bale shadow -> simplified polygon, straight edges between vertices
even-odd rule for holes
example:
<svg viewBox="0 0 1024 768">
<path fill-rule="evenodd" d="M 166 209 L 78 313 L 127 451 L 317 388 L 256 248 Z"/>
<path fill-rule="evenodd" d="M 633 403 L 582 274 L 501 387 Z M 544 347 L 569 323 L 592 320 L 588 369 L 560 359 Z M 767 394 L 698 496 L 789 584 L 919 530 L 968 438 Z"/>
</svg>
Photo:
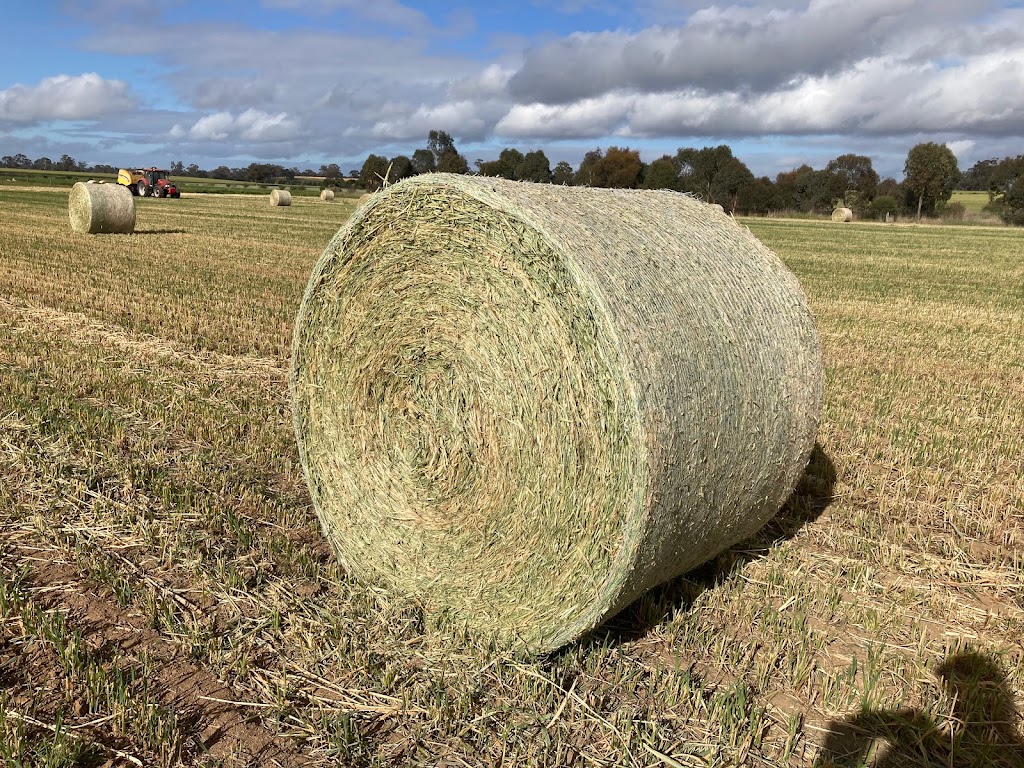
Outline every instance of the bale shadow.
<svg viewBox="0 0 1024 768">
<path fill-rule="evenodd" d="M 161 235 L 184 234 L 187 232 L 181 229 L 151 229 L 149 230 L 135 230 L 133 234 L 138 235 Z"/>
<path fill-rule="evenodd" d="M 964 651 L 946 658 L 935 670 L 950 703 L 951 717 L 936 718 L 920 709 L 878 710 L 866 708 L 856 714 L 829 724 L 829 732 L 814 762 L 814 768 L 853 768 L 868 764 L 878 768 L 966 768 L 971 767 L 1024 768 L 1024 743 L 1017 729 L 1021 716 L 1017 710 L 1003 670 L 992 657 L 973 651 Z"/>
<path fill-rule="evenodd" d="M 751 537 L 735 545 L 701 566 L 649 591 L 581 640 L 582 645 L 616 645 L 641 639 L 681 610 L 687 610 L 705 590 L 717 588 L 734 572 L 765 556 L 773 545 L 792 538 L 806 525 L 817 520 L 834 500 L 834 488 L 837 477 L 835 465 L 817 442 L 809 458 L 807 466 L 790 497 L 777 514 Z"/>
</svg>

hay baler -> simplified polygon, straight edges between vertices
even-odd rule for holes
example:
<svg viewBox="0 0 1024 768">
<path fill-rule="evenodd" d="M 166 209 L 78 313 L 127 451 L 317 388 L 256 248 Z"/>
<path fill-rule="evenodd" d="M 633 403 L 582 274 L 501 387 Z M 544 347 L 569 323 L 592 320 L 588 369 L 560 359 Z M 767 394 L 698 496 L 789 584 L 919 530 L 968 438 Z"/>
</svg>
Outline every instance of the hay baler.
<svg viewBox="0 0 1024 768">
<path fill-rule="evenodd" d="M 180 191 L 169 179 L 169 170 L 154 168 L 130 169 L 119 169 L 117 183 L 126 186 L 131 190 L 132 195 L 145 196 L 180 198 Z"/>
</svg>

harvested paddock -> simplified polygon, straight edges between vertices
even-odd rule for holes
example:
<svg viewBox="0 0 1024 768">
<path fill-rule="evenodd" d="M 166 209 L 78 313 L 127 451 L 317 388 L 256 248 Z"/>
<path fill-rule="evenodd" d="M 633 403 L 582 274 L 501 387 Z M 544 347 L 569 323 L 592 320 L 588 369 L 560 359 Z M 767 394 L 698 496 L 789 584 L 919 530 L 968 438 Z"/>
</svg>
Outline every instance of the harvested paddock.
<svg viewBox="0 0 1024 768">
<path fill-rule="evenodd" d="M 26 761 L 119 763 L 114 748 L 148 765 L 244 764 L 333 765 L 672 765 L 701 765 L 810 766 L 844 734 L 855 749 L 888 740 L 892 765 L 940 764 L 953 734 L 962 760 L 1014 765 L 1014 712 L 1024 708 L 1023 607 L 1024 407 L 1022 300 L 1024 232 L 1010 228 L 835 226 L 827 221 L 741 220 L 796 273 L 820 327 L 827 378 L 817 447 L 792 499 L 766 527 L 703 566 L 646 595 L 591 635 L 544 659 L 528 660 L 428 628 L 420 606 L 354 580 L 339 564 L 322 534 L 303 479 L 292 427 L 288 379 L 293 323 L 310 270 L 353 207 L 294 204 L 286 216 L 247 197 L 189 195 L 172 205 L 140 200 L 134 237 L 74 237 L 67 228 L 67 190 L 4 188 L 0 244 L 0 514 L 0 745 Z M 137 246 L 142 240 L 161 249 L 160 260 Z"/>
</svg>

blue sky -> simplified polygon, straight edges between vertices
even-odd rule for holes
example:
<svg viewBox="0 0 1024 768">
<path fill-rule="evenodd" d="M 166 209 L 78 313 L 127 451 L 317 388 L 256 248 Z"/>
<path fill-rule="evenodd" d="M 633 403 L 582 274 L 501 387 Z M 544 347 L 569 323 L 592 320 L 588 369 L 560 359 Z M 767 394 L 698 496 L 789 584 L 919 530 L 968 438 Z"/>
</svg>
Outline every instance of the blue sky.
<svg viewBox="0 0 1024 768">
<path fill-rule="evenodd" d="M 948 142 L 965 169 L 979 159 L 1024 153 L 1024 10 L 1019 2 L 972 0 L 795 0 L 756 2 L 689 0 L 492 2 L 465 5 L 397 0 L 98 0 L 25 2 L 2 0 L 6 53 L 0 76 L 0 154 L 58 157 L 66 153 L 89 163 L 166 165 L 177 159 L 209 168 L 271 161 L 304 169 L 335 162 L 345 170 L 359 167 L 367 154 L 411 154 L 434 128 L 449 131 L 469 161 L 494 158 L 504 146 L 544 150 L 551 160 L 577 164 L 586 150 L 613 145 L 637 148 L 648 162 L 681 147 L 727 143 L 760 176 L 808 163 L 818 168 L 847 151 L 870 156 L 881 174 L 899 177 L 908 149 L 920 141 Z"/>
</svg>

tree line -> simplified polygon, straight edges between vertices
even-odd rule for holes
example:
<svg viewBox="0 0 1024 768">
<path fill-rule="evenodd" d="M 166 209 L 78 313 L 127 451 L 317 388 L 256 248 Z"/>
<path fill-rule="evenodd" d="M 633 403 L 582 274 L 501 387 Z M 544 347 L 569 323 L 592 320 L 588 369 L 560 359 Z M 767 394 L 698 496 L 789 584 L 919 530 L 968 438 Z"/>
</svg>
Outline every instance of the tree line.
<svg viewBox="0 0 1024 768">
<path fill-rule="evenodd" d="M 954 189 L 984 191 L 989 195 L 988 209 L 1011 224 L 1024 225 L 1024 156 L 982 160 L 961 174 L 954 153 L 944 145 L 928 142 L 911 147 L 906 158 L 903 182 L 878 176 L 869 157 L 844 153 L 817 170 L 806 164 L 772 178 L 755 176 L 727 145 L 699 148 L 685 147 L 646 164 L 636 149 L 614 146 L 587 151 L 577 168 L 562 160 L 553 166 L 542 149 L 524 152 L 512 147 L 503 148 L 495 161 L 475 160 L 476 174 L 529 182 L 598 187 L 665 189 L 691 194 L 710 203 L 718 203 L 733 214 L 764 215 L 784 211 L 827 214 L 838 206 L 851 208 L 858 217 L 881 219 L 890 216 L 963 216 L 963 205 L 949 202 Z M 405 156 L 369 155 L 360 169 L 344 174 L 337 164 L 322 164 L 318 170 L 289 168 L 277 164 L 252 163 L 244 169 L 219 166 L 210 172 L 177 160 L 169 168 L 173 175 L 266 183 L 290 182 L 301 176 L 318 177 L 324 186 L 356 181 L 370 192 L 407 177 L 428 172 L 470 173 L 470 166 L 448 132 L 430 130 L 426 145 Z M 0 167 L 116 173 L 116 167 L 101 165 L 89 167 L 66 154 L 56 162 L 44 157 L 33 161 L 23 154 L 0 157 Z"/>
<path fill-rule="evenodd" d="M 666 189 L 692 194 L 710 203 L 718 203 L 733 214 L 766 215 L 781 211 L 828 214 L 838 206 L 851 208 L 859 218 L 964 216 L 964 205 L 949 201 L 955 188 L 988 191 L 990 211 L 1000 215 L 1007 223 L 1024 225 L 1024 175 L 1024 157 L 981 161 L 961 175 L 956 157 L 947 146 L 927 141 L 908 150 L 902 182 L 878 176 L 869 157 L 848 153 L 829 161 L 823 170 L 806 165 L 770 177 L 756 177 L 742 160 L 734 156 L 729 146 L 683 148 L 645 164 L 638 150 L 615 146 L 587 151 L 577 168 L 562 160 L 553 167 L 542 149 L 524 152 L 512 147 L 503 149 L 495 161 L 476 160 L 476 174 L 530 182 L 599 187 Z M 443 131 L 430 131 L 426 148 L 416 149 L 412 157 L 369 155 L 358 175 L 362 186 L 374 190 L 412 175 L 434 171 L 469 173 L 469 164 L 457 150 L 451 136 Z"/>
</svg>

